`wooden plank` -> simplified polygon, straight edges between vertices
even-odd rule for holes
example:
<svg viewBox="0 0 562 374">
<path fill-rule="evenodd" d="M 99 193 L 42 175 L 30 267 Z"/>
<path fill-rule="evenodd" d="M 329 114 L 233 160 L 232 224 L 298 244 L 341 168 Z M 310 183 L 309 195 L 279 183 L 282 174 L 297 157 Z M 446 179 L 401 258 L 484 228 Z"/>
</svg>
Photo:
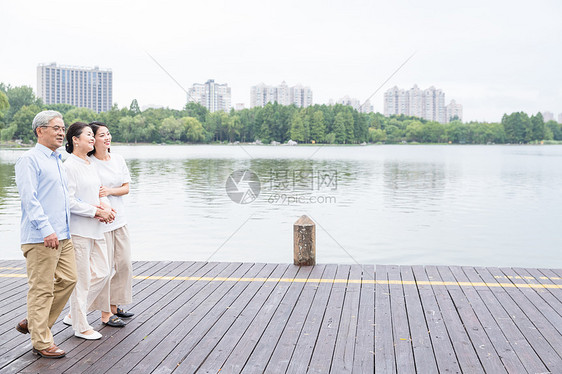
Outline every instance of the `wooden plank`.
<svg viewBox="0 0 562 374">
<path fill-rule="evenodd" d="M 415 368 L 418 373 L 437 373 L 438 371 L 430 336 L 421 301 L 417 286 L 410 283 L 415 281 L 411 267 L 407 266 L 400 266 L 400 271 L 402 280 L 407 283 L 403 285 L 403 290 L 405 299 L 408 322 L 410 329 L 414 359 Z"/>
<path fill-rule="evenodd" d="M 185 331 L 190 329 L 193 325 L 189 319 L 189 315 L 215 290 L 225 283 L 221 281 L 199 280 L 195 281 L 178 281 L 177 286 L 159 296 L 155 303 L 159 308 L 143 315 L 143 319 L 135 331 L 123 337 L 114 348 L 107 352 L 95 352 L 100 359 L 95 365 L 88 367 L 85 373 L 110 372 L 127 372 L 134 368 L 134 373 L 149 372 L 153 370 L 143 365 L 153 366 L 155 364 L 149 360 L 158 362 L 170 352 L 185 335 Z M 193 276 L 198 277 L 226 277 L 244 274 L 253 264 L 243 265 L 239 263 L 210 263 L 196 270 Z M 87 360 L 88 356 L 83 359 Z"/>
<path fill-rule="evenodd" d="M 505 297 L 505 290 L 501 289 L 496 290 L 495 287 L 477 287 L 476 290 L 486 307 L 490 312 L 503 333 L 504 333 L 509 343 L 528 372 L 535 373 L 540 373 L 547 372 L 548 370 L 539 356 L 522 333 L 522 331 L 503 304 L 501 300 Z M 474 267 L 462 267 L 463 272 L 470 282 L 477 283 L 483 281 Z"/>
<path fill-rule="evenodd" d="M 546 269 L 539 270 L 537 269 L 525 269 L 532 275 L 541 282 L 541 284 L 552 286 L 550 285 L 562 285 L 562 278 L 559 280 L 556 279 L 556 274 Z M 558 301 L 562 302 L 562 288 L 549 288 L 550 291 Z"/>
<path fill-rule="evenodd" d="M 69 368 L 72 372 L 82 372 L 79 370 L 75 370 L 76 365 L 80 365 L 80 361 L 85 356 L 98 353 L 111 348 L 116 340 L 110 339 L 116 336 L 120 336 L 120 334 L 128 334 L 130 330 L 135 328 L 135 325 L 141 325 L 143 319 L 141 306 L 146 304 L 155 297 L 157 291 L 162 285 L 162 281 L 150 280 L 144 280 L 143 283 L 152 283 L 154 288 L 146 287 L 142 289 L 137 285 L 134 289 L 134 298 L 138 297 L 141 301 L 133 306 L 131 310 L 136 309 L 137 316 L 129 322 L 127 327 L 121 329 L 92 325 L 105 336 L 101 340 L 95 341 L 87 341 L 80 339 L 74 337 L 74 333 L 71 327 L 68 327 L 59 321 L 52 329 L 55 336 L 55 340 L 60 347 L 67 352 L 68 357 L 63 360 L 39 360 L 29 352 L 27 357 L 30 357 L 26 370 L 45 372 L 49 370 L 59 372 L 63 372 Z M 174 272 L 180 263 L 163 262 L 151 268 L 152 271 L 163 272 L 167 269 L 171 272 Z M 87 359 L 89 365 L 93 364 L 96 360 Z M 12 365 L 10 365 L 11 371 L 18 368 Z M 89 314 L 90 320 L 93 313 L 97 314 L 95 311 Z M 153 284 L 158 282 L 157 287 Z"/>
<path fill-rule="evenodd" d="M 534 288 L 535 292 L 545 301 L 556 314 L 560 317 L 562 316 L 562 289 L 556 288 L 545 288 L 554 284 L 553 282 L 547 279 L 543 279 L 540 277 L 536 277 L 531 273 L 532 269 L 515 268 L 511 270 L 520 277 L 526 279 L 532 278 L 532 281 L 527 281 L 526 284 L 542 285 L 547 287 L 543 288 Z M 561 326 L 558 330 L 562 329 L 562 323 L 554 326 Z M 558 292 L 558 296 L 561 298 L 556 297 Z"/>
<path fill-rule="evenodd" d="M 198 372 L 205 373 L 217 373 L 222 370 L 224 363 L 232 353 L 237 344 L 245 334 L 249 333 L 250 326 L 264 304 L 275 288 L 276 283 L 272 282 L 256 282 L 259 288 L 255 295 L 245 307 L 239 311 L 236 320 L 232 322 L 231 326 L 221 338 L 217 345 L 204 361 L 200 367 Z M 269 278 L 279 278 L 284 276 L 291 265 L 279 265 L 275 268 L 274 272 L 267 276 Z M 244 291 L 252 292 L 252 289 Z"/>
<path fill-rule="evenodd" d="M 543 363 L 551 372 L 562 372 L 562 362 L 556 352 L 525 313 L 521 309 L 518 304 L 522 298 L 517 296 L 517 302 L 508 294 L 509 288 L 496 287 L 489 287 L 500 303 L 525 337 L 525 338 L 533 348 L 537 352 Z M 484 282 L 492 284 L 498 283 L 491 273 L 485 268 L 474 268 L 478 275 Z"/>
<path fill-rule="evenodd" d="M 17 364 L 10 366 L 10 371 L 17 372 L 19 367 L 24 367 L 37 360 L 37 356 L 31 355 L 31 345 L 29 339 L 29 335 L 22 335 L 14 329 L 9 332 L 14 335 L 12 340 L 11 338 L 7 344 L 3 344 L 0 348 L 0 368 L 7 365 L 10 362 L 24 356 L 25 358 L 18 360 Z M 60 346 L 67 351 L 71 350 L 63 346 L 65 341 L 74 335 L 73 334 L 72 329 L 63 324 L 62 323 L 62 318 L 68 311 L 68 304 L 51 330 L 55 338 L 55 342 Z M 161 267 L 163 263 L 153 262 L 153 266 Z M 14 326 L 21 318 L 17 318 L 12 321 Z M 21 307 L 24 311 L 24 315 L 26 306 L 24 302 Z"/>
<path fill-rule="evenodd" d="M 526 343 L 516 327 L 510 320 L 489 290 L 484 291 L 487 295 L 485 303 L 474 287 L 470 285 L 463 285 L 461 289 L 465 296 L 467 303 L 455 304 L 460 306 L 464 309 L 470 308 L 477 318 L 499 357 L 506 371 L 510 373 L 538 372 L 546 370 L 530 346 Z M 469 279 L 460 267 L 452 266 L 447 268 L 452 277 L 445 271 L 440 271 L 445 281 L 469 282 Z M 523 363 L 519 358 L 516 352 L 521 352 L 523 357 L 527 357 L 529 362 Z M 504 324 L 505 330 L 495 321 L 494 314 Z M 480 348 L 480 344 L 474 343 L 478 353 Z M 480 354 L 482 361 L 486 362 L 487 358 L 483 358 Z M 524 344 L 511 343 L 520 341 Z M 472 328 L 468 327 L 469 334 Z M 463 311 L 464 315 L 468 311 Z"/>
<path fill-rule="evenodd" d="M 6 269 L 0 269 L 0 274 L 27 274 L 26 266 L 25 261 L 4 261 L 0 268 L 4 267 Z M 27 283 L 26 278 L 6 277 L 0 277 L 0 295 L 7 291 L 11 289 L 15 286 L 17 287 L 20 283 Z"/>
<path fill-rule="evenodd" d="M 320 283 L 317 281 L 306 283 L 299 297 L 292 313 L 270 359 L 264 372 L 267 373 L 284 373 L 287 369 L 296 346 L 300 334 L 304 326 L 305 321 Z M 322 278 L 326 265 L 315 265 L 310 274 L 310 278 L 318 280 Z"/>
<path fill-rule="evenodd" d="M 308 373 L 329 373 L 334 357 L 334 348 L 338 334 L 346 290 L 346 284 L 339 282 L 333 284 L 331 293 L 325 313 L 323 318 L 318 336 L 309 365 Z M 336 279 L 348 279 L 350 271 L 350 265 L 338 265 Z M 337 366 L 341 367 L 345 364 L 341 362 Z M 351 368 L 352 363 L 349 363 L 349 368 Z M 333 372 L 339 372 L 334 370 Z"/>
<path fill-rule="evenodd" d="M 539 287 L 534 287 L 532 288 L 521 288 L 521 293 L 523 293 L 534 307 L 546 318 L 562 337 L 562 317 L 560 314 L 562 307 L 562 303 L 557 300 L 547 288 Z M 522 278 L 516 283 L 523 282 L 526 284 L 537 286 L 542 284 L 538 281 L 533 279 L 526 271 L 522 277 L 521 275 L 510 268 L 500 268 L 499 270 L 508 277 L 514 277 Z"/>
<path fill-rule="evenodd" d="M 432 285 L 437 302 L 442 315 L 444 323 L 452 343 L 460 367 L 463 372 L 478 373 L 484 373 L 484 370 L 477 354 L 466 331 L 448 292 L 446 287 L 439 285 Z M 434 266 L 425 266 L 426 272 L 429 278 L 434 281 L 441 282 L 440 274 Z"/>
<path fill-rule="evenodd" d="M 360 281 L 362 276 L 362 265 L 352 265 L 349 274 L 349 279 L 351 282 L 346 285 L 344 299 L 343 308 L 341 314 L 339 326 L 337 334 L 330 372 L 335 373 L 352 373 L 353 369 L 354 352 L 355 348 L 355 342 L 357 334 L 359 307 L 360 303 L 361 285 Z"/>
<path fill-rule="evenodd" d="M 396 373 L 396 362 L 393 343 L 394 343 L 392 324 L 392 319 L 390 303 L 390 292 L 388 282 L 387 266 L 383 265 L 376 265 L 375 272 L 376 281 L 375 290 L 375 370 L 385 373 Z"/>
<path fill-rule="evenodd" d="M 397 373 L 413 373 L 415 370 L 411 336 L 409 322 L 407 315 L 402 279 L 399 266 L 391 265 L 387 267 L 388 278 L 390 282 L 389 288 L 390 294 L 390 301 L 393 336 L 393 343 L 396 361 L 396 367 Z"/>
<path fill-rule="evenodd" d="M 444 324 L 443 317 L 437 303 L 435 295 L 431 286 L 427 284 L 419 284 L 419 282 L 428 282 L 429 278 L 422 266 L 413 266 L 412 268 L 416 282 L 418 282 L 418 289 L 430 336 L 439 372 L 462 373 L 447 330 Z"/>
<path fill-rule="evenodd" d="M 257 317 L 235 348 L 223 366 L 224 371 L 236 373 L 243 369 L 243 372 L 263 372 L 280 337 L 291 315 L 293 309 L 304 287 L 305 282 L 280 282 L 261 309 Z M 299 267 L 292 265 L 288 270 L 288 277 L 308 279 L 312 271 L 312 267 Z M 239 364 L 246 362 L 243 368 Z"/>
<path fill-rule="evenodd" d="M 186 354 L 177 370 L 182 373 L 194 373 L 201 368 L 201 372 L 218 372 L 221 368 L 219 364 L 216 370 L 202 370 L 201 365 L 211 353 L 218 353 L 221 363 L 225 361 L 235 345 L 236 341 L 240 338 L 263 303 L 270 294 L 272 287 L 262 287 L 266 283 L 264 279 L 270 277 L 277 278 L 283 276 L 287 268 L 286 264 L 282 266 L 270 264 L 266 265 L 260 264 L 262 267 L 256 277 L 264 280 L 256 280 L 238 285 L 242 291 L 237 297 L 234 288 L 221 300 L 222 306 L 217 304 L 218 309 L 227 304 L 228 298 L 235 300 L 227 305 L 224 313 L 216 318 L 214 323 L 191 351 L 185 350 Z M 219 342 L 225 343 L 228 348 L 225 352 L 225 344 L 217 347 Z M 235 322 L 243 322 L 241 326 Z M 228 340 L 222 339 L 228 335 Z M 211 319 L 210 324 L 214 322 Z"/>
<path fill-rule="evenodd" d="M 492 373 L 508 373 L 494 346 L 477 316 L 473 305 L 471 305 L 463 291 L 459 285 L 449 284 L 445 286 L 447 294 L 443 296 L 449 299 L 448 306 L 454 308 L 453 313 L 456 311 L 455 316 L 457 317 L 454 322 L 457 329 L 463 332 L 463 337 L 468 336 L 470 344 L 477 356 L 477 359 L 481 362 L 474 361 L 474 365 L 481 365 L 485 372 Z M 445 282 L 457 282 L 448 266 L 439 266 L 436 268 L 441 279 Z M 466 370 L 459 358 L 462 370 Z M 450 333 L 451 338 L 455 341 L 454 335 Z M 457 350 L 457 357 L 459 355 Z"/>
<path fill-rule="evenodd" d="M 375 302 L 375 289 L 373 281 L 375 279 L 374 274 L 374 266 L 370 265 L 363 265 L 361 279 L 365 281 L 361 285 L 357 329 L 354 351 L 353 368 L 353 373 L 368 373 L 374 371 L 374 350 L 375 322 L 374 308 Z"/>
<path fill-rule="evenodd" d="M 555 326 L 562 327 L 562 318 L 545 302 L 540 297 L 534 289 L 525 287 L 517 288 L 508 287 L 507 292 L 527 317 L 531 320 L 534 325 L 557 353 L 562 360 L 562 334 Z M 514 274 L 511 270 L 505 269 L 505 273 L 501 269 L 495 268 L 487 268 L 487 271 L 495 277 L 505 274 L 512 275 Z M 521 280 L 517 280 L 517 283 L 521 283 Z M 514 282 L 510 279 L 508 283 Z"/>
<path fill-rule="evenodd" d="M 305 321 L 288 367 L 286 373 L 302 374 L 307 372 L 309 363 L 317 338 L 332 288 L 332 283 L 327 281 L 333 280 L 336 274 L 337 269 L 337 265 L 327 265 L 323 274 L 323 282 L 319 285 L 311 307 Z"/>
</svg>

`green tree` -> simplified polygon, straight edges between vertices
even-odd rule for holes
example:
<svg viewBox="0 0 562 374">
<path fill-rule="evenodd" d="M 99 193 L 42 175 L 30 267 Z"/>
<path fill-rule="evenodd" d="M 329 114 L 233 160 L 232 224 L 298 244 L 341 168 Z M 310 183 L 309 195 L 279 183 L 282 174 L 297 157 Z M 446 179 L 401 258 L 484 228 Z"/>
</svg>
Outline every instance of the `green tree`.
<svg viewBox="0 0 562 374">
<path fill-rule="evenodd" d="M 130 105 L 129 110 L 133 116 L 136 115 L 140 114 L 141 112 L 137 99 L 133 99 Z"/>
<path fill-rule="evenodd" d="M 339 144 L 343 144 L 345 143 L 347 138 L 346 131 L 346 121 L 345 116 L 343 112 L 339 112 L 335 117 L 334 122 L 334 128 L 335 142 Z"/>
<path fill-rule="evenodd" d="M 290 137 L 293 140 L 301 143 L 305 141 L 305 128 L 304 124 L 303 115 L 299 112 L 295 112 L 293 115 L 291 122 Z"/>
<path fill-rule="evenodd" d="M 228 139 L 231 143 L 239 139 L 239 137 L 243 127 L 241 120 L 239 115 L 233 114 L 232 116 L 228 118 L 225 122 L 226 122 L 225 131 Z"/>
<path fill-rule="evenodd" d="M 380 129 L 375 128 L 371 127 L 373 128 L 369 128 L 369 141 L 375 143 L 385 142 L 386 140 L 386 131 L 379 128 Z"/>
<path fill-rule="evenodd" d="M 527 114 L 523 112 L 516 112 L 509 115 L 505 114 L 502 118 L 502 124 L 504 128 L 506 139 L 509 143 L 518 143 L 527 142 L 532 140 L 532 125 L 530 120 Z"/>
<path fill-rule="evenodd" d="M 36 98 L 31 87 L 25 86 L 12 87 L 8 85 L 9 86 L 5 86 L 5 93 L 8 98 L 9 104 L 9 108 L 6 114 L 6 122 L 10 123 L 17 112 L 24 106 L 30 106 L 34 105 L 38 107 L 42 107 L 42 102 L 40 99 Z"/>
<path fill-rule="evenodd" d="M 403 136 L 404 136 L 403 131 L 398 127 L 394 125 L 387 125 L 385 129 L 387 136 L 387 138 L 386 142 L 389 143 L 397 143 L 401 141 Z"/>
<path fill-rule="evenodd" d="M 354 143 L 356 140 L 355 127 L 355 123 L 353 115 L 352 115 L 351 111 L 348 110 L 344 112 L 344 118 L 345 128 L 346 138 L 344 143 Z"/>
<path fill-rule="evenodd" d="M 310 139 L 315 141 L 316 143 L 320 143 L 324 142 L 325 138 L 325 120 L 323 112 L 317 109 L 312 115 L 312 119 L 310 123 Z"/>
<path fill-rule="evenodd" d="M 545 139 L 545 125 L 543 117 L 541 113 L 540 112 L 535 115 L 531 117 L 532 131 L 532 140 L 541 140 Z"/>
<path fill-rule="evenodd" d="M 32 130 L 32 123 L 34 118 L 42 109 L 38 106 L 34 104 L 30 105 L 26 105 L 22 107 L 14 114 L 11 126 L 16 125 L 16 130 L 13 136 L 16 138 L 21 139 L 25 142 L 29 142 L 34 140 L 35 136 Z"/>
<path fill-rule="evenodd" d="M 185 105 L 184 110 L 184 116 L 189 117 L 193 117 L 197 119 L 200 123 L 204 123 L 206 117 L 209 112 L 208 112 L 207 108 L 198 103 L 193 102 L 189 102 Z"/>
<path fill-rule="evenodd" d="M 560 125 L 556 121 L 550 120 L 545 125 L 548 130 L 552 133 L 553 140 L 562 140 L 562 130 Z"/>
<path fill-rule="evenodd" d="M 171 116 L 165 119 L 162 122 L 160 126 L 159 131 L 162 137 L 162 140 L 167 141 L 176 141 L 180 139 L 182 135 L 185 131 L 183 124 L 178 120 Z"/>
<path fill-rule="evenodd" d="M 79 108 L 77 107 L 66 112 L 63 118 L 65 123 L 68 128 L 72 123 L 77 122 L 82 122 L 89 123 L 98 120 L 98 116 L 96 112 L 88 108 Z"/>
<path fill-rule="evenodd" d="M 46 110 L 53 110 L 57 111 L 63 115 L 64 116 L 69 111 L 76 108 L 75 106 L 68 104 L 60 103 L 58 104 L 49 104 L 44 106 L 45 111 Z"/>
<path fill-rule="evenodd" d="M 462 144 L 471 142 L 469 135 L 469 130 L 468 126 L 464 124 L 457 120 L 453 120 L 445 128 L 445 133 L 448 140 L 453 143 Z"/>
<path fill-rule="evenodd" d="M 18 129 L 16 124 L 14 122 L 12 125 L 6 128 L 3 128 L 0 132 L 0 137 L 1 141 L 5 142 L 9 141 L 13 139 L 17 130 Z"/>
<path fill-rule="evenodd" d="M 0 111 L 6 111 L 10 106 L 8 98 L 4 92 L 0 91 Z"/>
<path fill-rule="evenodd" d="M 427 122 L 422 125 L 422 130 L 423 134 L 422 137 L 422 141 L 426 143 L 439 143 L 444 141 L 444 133 L 445 133 L 443 125 L 437 122 L 430 121 L 432 122 Z"/>
<path fill-rule="evenodd" d="M 416 142 L 421 142 L 423 141 L 424 131 L 423 124 L 419 121 L 412 121 L 406 128 L 405 132 L 407 141 Z"/>
<path fill-rule="evenodd" d="M 183 117 L 180 121 L 182 122 L 186 131 L 186 137 L 187 141 L 195 143 L 201 142 L 205 140 L 205 131 L 202 124 L 194 117 Z"/>
</svg>

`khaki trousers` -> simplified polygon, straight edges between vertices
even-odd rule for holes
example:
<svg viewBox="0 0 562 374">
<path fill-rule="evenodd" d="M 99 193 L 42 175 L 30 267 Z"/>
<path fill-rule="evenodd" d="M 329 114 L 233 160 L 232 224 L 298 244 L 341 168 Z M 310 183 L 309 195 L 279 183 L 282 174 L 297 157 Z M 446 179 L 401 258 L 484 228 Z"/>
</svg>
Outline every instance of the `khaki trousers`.
<svg viewBox="0 0 562 374">
<path fill-rule="evenodd" d="M 81 333 L 86 331 L 92 329 L 87 320 L 87 312 L 94 310 L 91 306 L 94 300 L 102 290 L 109 279 L 110 274 L 105 239 L 94 239 L 73 235 L 72 238 L 75 248 L 77 275 L 77 280 L 75 288 L 70 298 L 70 313 L 74 330 Z"/>
<path fill-rule="evenodd" d="M 108 252 L 109 264 L 112 274 L 111 279 L 93 302 L 91 308 L 99 311 L 110 312 L 109 305 L 123 305 L 132 303 L 132 270 L 131 247 L 128 228 L 125 224 L 124 226 L 109 232 L 105 233 L 105 238 Z"/>
<path fill-rule="evenodd" d="M 77 275 L 73 244 L 70 239 L 60 240 L 58 249 L 46 248 L 43 243 L 25 244 L 21 246 L 26 262 L 29 290 L 27 297 L 27 310 L 28 328 L 30 332 L 33 347 L 38 350 L 44 350 L 55 343 L 50 329 L 62 311 L 75 286 Z"/>
</svg>

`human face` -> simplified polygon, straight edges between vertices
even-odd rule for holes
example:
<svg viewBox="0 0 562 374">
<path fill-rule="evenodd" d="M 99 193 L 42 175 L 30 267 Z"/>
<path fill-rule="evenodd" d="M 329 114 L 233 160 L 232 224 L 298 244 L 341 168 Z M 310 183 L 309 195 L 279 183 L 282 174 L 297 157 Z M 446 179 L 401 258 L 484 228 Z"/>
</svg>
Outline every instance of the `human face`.
<svg viewBox="0 0 562 374">
<path fill-rule="evenodd" d="M 104 152 L 108 149 L 109 149 L 111 145 L 111 141 L 112 137 L 110 133 L 108 128 L 104 126 L 100 126 L 97 131 L 95 137 L 95 142 L 94 147 L 95 145 L 96 152 Z"/>
<path fill-rule="evenodd" d="M 74 136 L 73 139 L 74 149 L 73 153 L 78 154 L 85 154 L 94 149 L 94 141 L 95 141 L 92 129 L 88 126 L 83 129 L 83 130 L 79 137 Z"/>
<path fill-rule="evenodd" d="M 39 143 L 54 151 L 63 145 L 65 134 L 65 125 L 63 119 L 58 117 L 49 121 L 48 125 L 43 127 L 38 127 L 36 131 L 37 133 Z"/>
</svg>

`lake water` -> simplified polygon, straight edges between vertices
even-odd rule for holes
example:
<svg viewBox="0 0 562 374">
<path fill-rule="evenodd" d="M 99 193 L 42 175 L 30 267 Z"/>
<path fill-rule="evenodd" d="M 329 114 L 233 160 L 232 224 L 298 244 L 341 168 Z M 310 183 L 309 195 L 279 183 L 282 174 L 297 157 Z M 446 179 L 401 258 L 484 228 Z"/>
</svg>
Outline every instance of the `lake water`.
<svg viewBox="0 0 562 374">
<path fill-rule="evenodd" d="M 127 214 L 133 242 L 133 257 L 137 260 L 208 260 L 215 261 L 292 262 L 293 223 L 305 213 L 317 223 L 317 261 L 323 263 L 419 264 L 441 264 L 562 268 L 562 146 L 295 146 L 215 146 L 211 145 L 189 146 L 131 145 L 115 146 L 111 150 L 126 157 L 132 176 L 131 191 L 127 200 Z M 0 259 L 23 259 L 18 245 L 20 212 L 18 196 L 14 181 L 14 163 L 24 150 L 0 149 Z M 230 174 L 239 170 L 251 170 L 259 179 L 259 183 L 239 183 L 240 191 L 260 191 L 255 201 L 244 204 L 235 203 L 224 188 Z M 235 200 L 241 195 L 231 194 Z"/>
</svg>

